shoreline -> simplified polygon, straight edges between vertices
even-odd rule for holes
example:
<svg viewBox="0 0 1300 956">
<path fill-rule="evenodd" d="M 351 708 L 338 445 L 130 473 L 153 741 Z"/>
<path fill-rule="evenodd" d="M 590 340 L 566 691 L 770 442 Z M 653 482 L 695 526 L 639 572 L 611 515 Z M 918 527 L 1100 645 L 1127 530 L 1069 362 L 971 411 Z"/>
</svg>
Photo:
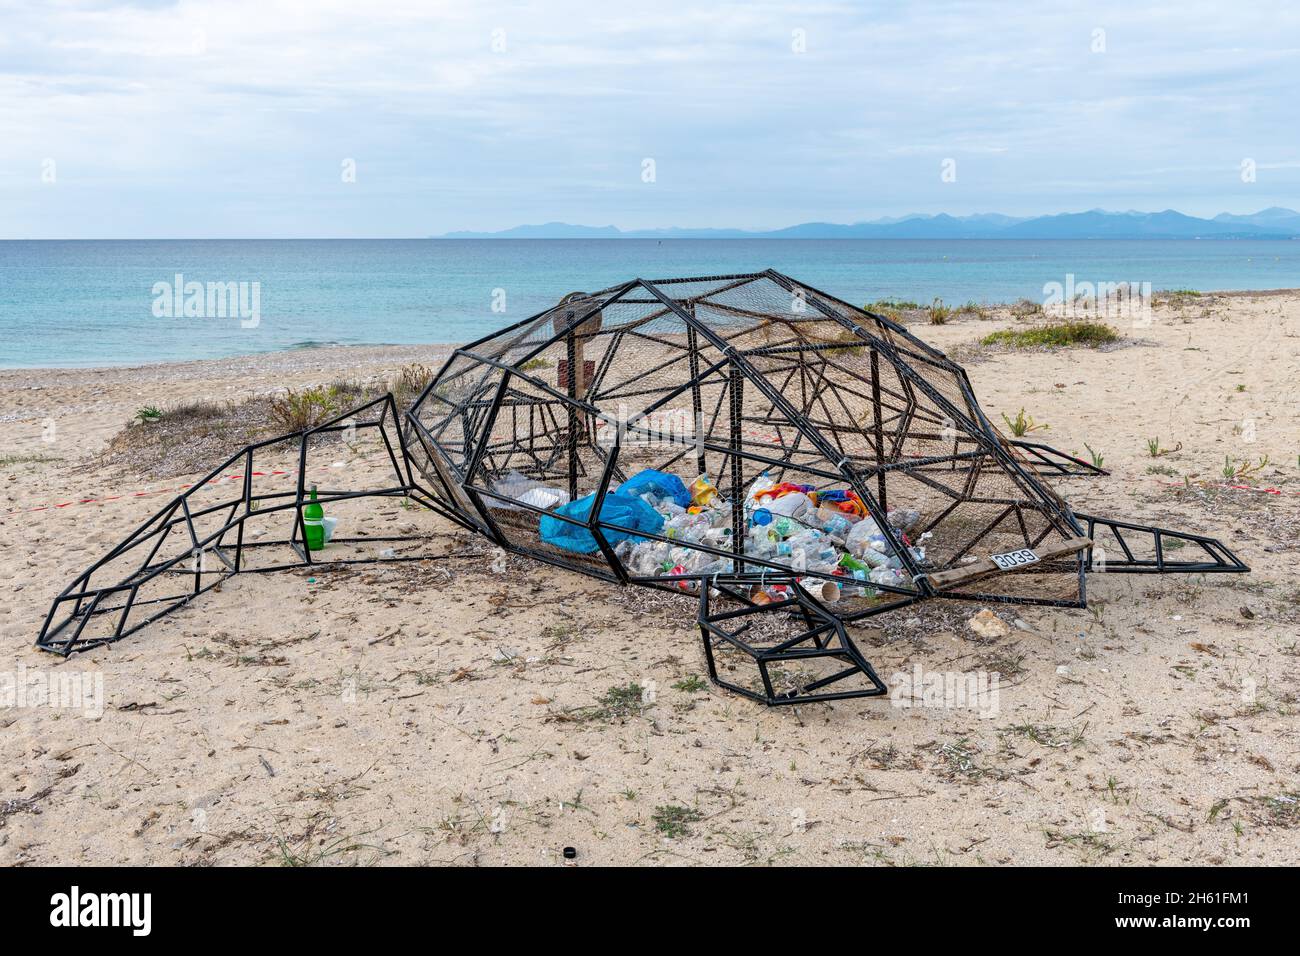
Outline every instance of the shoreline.
<svg viewBox="0 0 1300 956">
<path fill-rule="evenodd" d="M 0 384 L 8 377 L 26 374 L 120 373 L 169 370 L 176 371 L 192 371 L 197 367 L 236 363 L 251 365 L 282 359 L 279 365 L 287 370 L 299 370 L 306 362 L 287 361 L 292 358 L 307 359 L 325 358 L 336 355 L 342 358 L 355 358 L 364 363 L 391 359 L 390 353 L 412 352 L 410 361 L 421 361 L 421 355 L 430 359 L 444 360 L 460 343 L 425 343 L 361 343 L 349 344 L 293 345 L 278 349 L 204 358 L 139 361 L 92 365 L 33 366 L 0 366 Z M 1300 286 L 1269 289 L 1196 291 L 1198 297 L 1229 298 L 1257 298 L 1300 295 Z M 987 310 L 1010 309 L 1011 302 L 982 303 Z M 1176 290 L 1162 290 L 1153 291 L 1153 296 L 1175 294 Z M 253 371 L 273 371 L 275 366 L 264 366 Z"/>
<path fill-rule="evenodd" d="M 409 361 L 434 360 L 441 362 L 458 346 L 453 343 L 420 343 L 416 344 L 325 345 L 236 354 L 221 357 L 98 365 L 36 366 L 0 366 L 0 384 L 9 378 L 35 374 L 54 377 L 93 374 L 101 376 L 156 372 L 190 373 L 206 371 L 223 371 L 234 374 L 241 370 L 234 366 L 245 366 L 247 371 L 261 373 L 279 370 L 298 371 L 331 358 L 350 359 L 356 364 L 390 361 L 396 356 L 409 352 Z M 348 366 L 340 363 L 341 370 Z"/>
</svg>

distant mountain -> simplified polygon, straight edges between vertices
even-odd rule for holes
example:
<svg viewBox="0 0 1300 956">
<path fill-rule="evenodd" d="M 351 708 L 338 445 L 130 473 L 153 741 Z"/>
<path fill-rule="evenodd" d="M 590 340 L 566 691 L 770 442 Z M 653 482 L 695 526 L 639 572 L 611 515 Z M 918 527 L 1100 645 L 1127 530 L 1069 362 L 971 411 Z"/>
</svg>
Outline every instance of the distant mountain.
<svg viewBox="0 0 1300 956">
<path fill-rule="evenodd" d="M 1154 213 L 1095 210 L 1027 218 L 988 213 L 956 217 L 947 214 L 894 217 L 850 224 L 810 222 L 773 230 L 703 229 L 677 227 L 643 230 L 621 230 L 614 226 L 593 227 L 556 222 L 537 225 L 524 225 L 497 232 L 451 232 L 440 238 L 613 238 L 668 239 L 686 238 L 867 239 L 1083 239 L 1300 238 L 1300 212 L 1273 206 L 1250 215 L 1221 214 L 1209 220 L 1169 210 Z"/>
<path fill-rule="evenodd" d="M 1200 219 L 1169 210 L 1156 213 L 1127 212 L 1118 214 L 1093 209 L 1089 212 L 1041 217 L 1007 227 L 1001 234 L 1006 238 L 1093 238 L 1116 239 L 1140 238 L 1159 239 L 1272 237 L 1299 235 L 1300 230 L 1276 229 L 1270 226 Z"/>
<path fill-rule="evenodd" d="M 1214 217 L 1215 222 L 1249 226 L 1257 226 L 1273 229 L 1289 230 L 1294 233 L 1300 233 L 1300 212 L 1282 207 L 1270 207 L 1256 213 L 1247 215 L 1237 215 L 1222 213 Z"/>
</svg>

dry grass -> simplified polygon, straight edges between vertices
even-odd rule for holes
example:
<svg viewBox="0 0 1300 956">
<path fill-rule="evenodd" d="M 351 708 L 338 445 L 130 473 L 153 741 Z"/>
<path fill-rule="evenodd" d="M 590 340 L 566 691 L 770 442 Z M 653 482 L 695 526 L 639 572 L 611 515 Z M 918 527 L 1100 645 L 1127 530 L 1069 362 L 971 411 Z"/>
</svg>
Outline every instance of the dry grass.
<svg viewBox="0 0 1300 956">
<path fill-rule="evenodd" d="M 193 401 L 167 406 L 151 406 L 158 414 L 135 419 L 110 439 L 105 452 L 94 464 L 130 468 L 134 473 L 156 477 L 171 477 L 206 472 L 246 444 L 314 427 L 352 407 L 383 394 L 382 389 L 349 381 L 339 381 L 330 384 L 268 396 L 260 396 L 240 402 Z M 336 435 L 323 435 L 322 441 L 338 440 Z"/>
</svg>

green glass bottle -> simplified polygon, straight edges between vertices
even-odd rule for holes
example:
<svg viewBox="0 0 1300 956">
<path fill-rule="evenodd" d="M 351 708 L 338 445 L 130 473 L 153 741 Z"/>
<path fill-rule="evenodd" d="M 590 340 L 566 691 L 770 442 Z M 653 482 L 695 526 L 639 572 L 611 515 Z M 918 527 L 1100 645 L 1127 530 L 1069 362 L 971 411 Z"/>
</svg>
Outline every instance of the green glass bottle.
<svg viewBox="0 0 1300 956">
<path fill-rule="evenodd" d="M 317 502 L 317 487 L 313 485 L 310 492 L 310 502 L 303 507 L 304 534 L 308 550 L 315 551 L 321 550 L 324 546 L 323 507 Z"/>
</svg>

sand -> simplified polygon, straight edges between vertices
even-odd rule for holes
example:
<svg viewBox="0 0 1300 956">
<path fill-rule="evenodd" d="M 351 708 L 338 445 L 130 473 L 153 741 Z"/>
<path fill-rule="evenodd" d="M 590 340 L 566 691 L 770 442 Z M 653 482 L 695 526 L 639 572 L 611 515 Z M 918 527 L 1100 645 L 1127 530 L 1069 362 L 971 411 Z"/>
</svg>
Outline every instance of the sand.
<svg viewBox="0 0 1300 956">
<path fill-rule="evenodd" d="M 980 608 L 935 601 L 854 633 L 879 672 L 999 670 L 997 711 L 895 707 L 885 700 L 767 709 L 707 685 L 690 600 L 612 586 L 515 558 L 494 572 L 491 551 L 428 513 L 375 508 L 356 523 L 428 535 L 429 550 L 452 557 L 420 564 L 241 577 L 117 645 L 62 660 L 31 647 L 52 597 L 84 566 L 142 521 L 184 480 L 100 465 L 95 457 L 142 405 L 226 399 L 349 377 L 384 381 L 409 361 L 436 364 L 444 347 L 338 348 L 135 368 L 1 371 L 0 676 L 102 678 L 103 713 L 38 705 L 0 706 L 0 864 L 564 864 L 562 848 L 577 848 L 576 864 L 1295 864 L 1300 857 L 1300 683 L 1300 420 L 1300 291 L 1188 297 L 1160 304 L 1149 327 L 1127 328 L 1118 348 L 1017 352 L 976 346 L 988 331 L 1025 324 L 1005 310 L 913 330 L 966 364 L 983 406 L 996 422 L 1021 410 L 1049 428 L 1030 435 L 1068 452 L 1101 454 L 1111 477 L 1056 483 L 1076 509 L 1218 535 L 1254 569 L 1247 576 L 1090 576 L 1090 609 L 991 608 L 1007 627 L 966 625 Z M 1267 463 L 1237 482 L 1222 481 L 1224 458 Z M 612 689 L 636 683 L 646 696 L 599 705 Z M 349 460 L 356 474 L 379 473 L 376 458 Z M 1169 454 L 1149 455 L 1150 438 Z"/>
</svg>

